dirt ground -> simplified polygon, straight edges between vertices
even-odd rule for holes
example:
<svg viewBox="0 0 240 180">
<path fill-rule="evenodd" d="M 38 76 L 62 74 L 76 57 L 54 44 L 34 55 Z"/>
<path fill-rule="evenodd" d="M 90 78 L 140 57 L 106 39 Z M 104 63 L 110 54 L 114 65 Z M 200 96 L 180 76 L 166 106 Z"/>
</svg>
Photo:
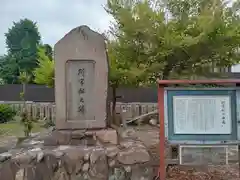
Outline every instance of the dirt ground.
<svg viewBox="0 0 240 180">
<path fill-rule="evenodd" d="M 214 166 L 204 167 L 204 169 L 200 170 L 199 170 L 192 168 L 182 168 L 178 166 L 173 167 L 169 169 L 166 180 L 240 180 L 239 172 L 239 168 L 238 164 L 230 164 L 232 165 L 220 166 Z"/>
</svg>

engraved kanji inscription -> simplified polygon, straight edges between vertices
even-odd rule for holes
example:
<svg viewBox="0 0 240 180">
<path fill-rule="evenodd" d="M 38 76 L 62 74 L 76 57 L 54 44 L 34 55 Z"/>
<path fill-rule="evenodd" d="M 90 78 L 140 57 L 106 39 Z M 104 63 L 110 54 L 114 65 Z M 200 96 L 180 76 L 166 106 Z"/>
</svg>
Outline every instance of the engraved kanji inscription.
<svg viewBox="0 0 240 180">
<path fill-rule="evenodd" d="M 93 82 L 94 76 L 94 67 L 92 61 L 79 60 L 79 61 L 73 60 L 75 61 L 71 61 L 70 60 L 71 64 L 69 64 L 70 69 L 68 72 L 68 78 L 71 83 L 67 83 L 70 85 L 69 89 L 69 97 L 70 95 L 68 102 L 68 120 L 73 120 L 82 121 L 90 119 L 93 119 L 94 114 L 91 112 L 93 108 L 92 102 L 92 98 L 91 94 L 93 94 L 93 89 L 92 91 L 94 80 Z"/>
<path fill-rule="evenodd" d="M 80 102 L 83 103 L 84 103 L 84 98 L 82 97 L 80 97 Z"/>
<path fill-rule="evenodd" d="M 79 88 L 78 93 L 80 94 L 84 94 L 85 93 L 85 89 L 83 88 Z"/>
<path fill-rule="evenodd" d="M 79 70 L 78 68 L 78 76 L 80 76 L 84 77 L 85 75 L 85 69 L 84 68 L 80 68 Z"/>
<path fill-rule="evenodd" d="M 80 78 L 82 79 L 79 79 L 79 82 L 81 86 L 83 86 L 85 81 L 84 78 Z"/>
<path fill-rule="evenodd" d="M 78 112 L 82 113 L 83 115 L 85 111 L 85 107 L 84 104 L 80 104 L 82 105 L 79 105 L 78 110 Z"/>
</svg>

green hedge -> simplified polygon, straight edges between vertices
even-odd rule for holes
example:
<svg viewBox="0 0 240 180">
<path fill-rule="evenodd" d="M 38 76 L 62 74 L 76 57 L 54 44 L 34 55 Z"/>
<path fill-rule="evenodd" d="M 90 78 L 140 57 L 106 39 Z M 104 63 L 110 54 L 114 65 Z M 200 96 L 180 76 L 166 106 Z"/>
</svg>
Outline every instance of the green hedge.
<svg viewBox="0 0 240 180">
<path fill-rule="evenodd" d="M 8 122 L 12 120 L 16 114 L 16 112 L 10 105 L 4 104 L 0 104 L 0 123 L 4 123 Z"/>
</svg>

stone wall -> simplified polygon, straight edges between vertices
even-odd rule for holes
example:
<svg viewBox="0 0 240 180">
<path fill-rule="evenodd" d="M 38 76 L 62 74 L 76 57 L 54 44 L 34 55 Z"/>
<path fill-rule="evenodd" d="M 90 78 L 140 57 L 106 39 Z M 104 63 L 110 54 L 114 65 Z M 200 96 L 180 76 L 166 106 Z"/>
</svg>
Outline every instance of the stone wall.
<svg viewBox="0 0 240 180">
<path fill-rule="evenodd" d="M 85 180 L 146 180 L 152 180 L 157 173 L 157 167 L 152 166 L 153 159 L 151 154 L 145 144 L 137 139 L 127 138 L 122 138 L 118 144 L 110 143 L 99 143 L 92 145 L 86 145 L 82 144 L 78 145 L 54 145 L 46 144 L 46 138 L 48 139 L 55 133 L 51 132 L 50 134 L 38 135 L 30 139 L 27 139 L 20 143 L 14 148 L 4 153 L 0 154 L 0 159 L 1 163 L 0 168 L 0 180 Z"/>
</svg>

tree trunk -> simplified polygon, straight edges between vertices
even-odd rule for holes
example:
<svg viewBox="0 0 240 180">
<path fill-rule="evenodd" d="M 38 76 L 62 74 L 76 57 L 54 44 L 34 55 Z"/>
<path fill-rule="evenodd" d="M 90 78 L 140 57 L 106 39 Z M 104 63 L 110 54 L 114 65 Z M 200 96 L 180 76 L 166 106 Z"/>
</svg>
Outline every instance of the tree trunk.
<svg viewBox="0 0 240 180">
<path fill-rule="evenodd" d="M 172 70 L 173 69 L 171 65 L 169 64 L 168 64 L 164 67 L 162 75 L 162 80 L 167 80 L 169 77 L 170 73 Z"/>
<path fill-rule="evenodd" d="M 112 123 L 116 125 L 116 100 L 117 102 L 116 91 L 117 87 L 118 86 L 114 85 L 112 87 L 112 108 L 111 112 L 112 116 Z"/>
</svg>

